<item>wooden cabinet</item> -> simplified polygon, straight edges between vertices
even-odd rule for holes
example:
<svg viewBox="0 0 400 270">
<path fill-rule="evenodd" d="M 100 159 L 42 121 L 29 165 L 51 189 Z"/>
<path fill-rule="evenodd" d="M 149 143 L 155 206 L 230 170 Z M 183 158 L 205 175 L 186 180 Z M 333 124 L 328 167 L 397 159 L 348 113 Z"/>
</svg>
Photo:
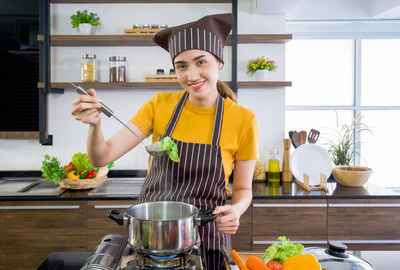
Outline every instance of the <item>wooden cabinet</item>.
<svg viewBox="0 0 400 270">
<path fill-rule="evenodd" d="M 122 200 L 120 201 L 88 201 L 87 204 L 87 250 L 92 251 L 100 242 L 103 237 L 108 234 L 114 233 L 123 235 L 127 235 L 127 227 L 119 225 L 107 216 L 107 212 L 112 209 L 124 210 L 129 207 L 137 203 L 137 201 Z"/>
<path fill-rule="evenodd" d="M 358 250 L 371 250 L 400 249 L 400 200 L 396 199 L 391 200 L 385 199 L 368 199 L 336 200 L 328 199 L 328 240 L 337 240 L 348 245 L 349 249 Z"/>
<path fill-rule="evenodd" d="M 5 246 L 5 238 L 4 240 L 5 235 L 4 233 L 5 229 L 4 220 L 4 215 L 3 204 L 4 203 L 0 202 L 0 270 L 6 269 L 4 268 L 5 254 L 4 256 Z"/>
<path fill-rule="evenodd" d="M 4 202 L 5 228 L 5 269 L 36 269 L 48 256 L 51 252 L 62 251 L 86 251 L 86 224 L 85 219 L 86 211 L 85 202 L 75 201 L 28 201 L 24 202 Z"/>
<path fill-rule="evenodd" d="M 233 234 L 231 238 L 232 242 L 232 248 L 238 251 L 250 251 L 251 249 L 251 206 L 249 206 L 249 207 L 245 213 L 241 216 L 240 220 L 240 224 L 238 230 L 234 236 Z"/>
<path fill-rule="evenodd" d="M 303 200 L 253 200 L 252 207 L 252 250 L 261 251 L 265 250 L 269 245 L 276 241 L 279 236 L 288 236 L 291 240 L 300 242 L 306 246 L 313 245 L 322 246 L 326 244 L 326 229 L 327 213 L 326 200 L 311 199 Z"/>
</svg>

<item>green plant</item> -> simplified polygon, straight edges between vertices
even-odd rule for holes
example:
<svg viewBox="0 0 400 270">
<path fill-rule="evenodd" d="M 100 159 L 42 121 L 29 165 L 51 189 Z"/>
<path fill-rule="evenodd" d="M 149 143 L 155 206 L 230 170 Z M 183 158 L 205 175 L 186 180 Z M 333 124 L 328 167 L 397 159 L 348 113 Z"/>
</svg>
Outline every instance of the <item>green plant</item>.
<svg viewBox="0 0 400 270">
<path fill-rule="evenodd" d="M 251 73 L 252 74 L 258 70 L 263 70 L 276 71 L 277 67 L 277 66 L 274 60 L 267 60 L 262 56 L 263 57 L 258 57 L 254 59 L 249 60 L 247 67 L 247 73 Z"/>
<path fill-rule="evenodd" d="M 90 12 L 89 15 L 87 10 L 82 11 L 84 12 L 79 11 L 75 14 L 70 17 L 71 19 L 71 23 L 73 26 L 73 28 L 77 27 L 82 23 L 86 23 L 96 26 L 100 25 L 100 19 L 97 14 L 98 13 L 94 13 Z"/>
<path fill-rule="evenodd" d="M 355 165 L 355 157 L 359 154 L 358 150 L 362 142 L 358 142 L 354 139 L 363 132 L 368 130 L 372 135 L 372 131 L 361 121 L 363 116 L 358 115 L 354 118 L 350 125 L 344 124 L 339 128 L 338 116 L 336 113 L 337 121 L 337 125 L 338 129 L 335 132 L 333 136 L 334 138 L 326 143 L 328 147 L 328 152 L 330 153 L 333 163 L 338 166 L 341 165 L 345 165 L 350 166 L 350 164 Z"/>
<path fill-rule="evenodd" d="M 56 157 L 51 157 L 47 154 L 46 153 L 45 158 L 42 162 L 42 168 L 41 166 L 42 176 L 47 180 L 52 181 L 56 184 L 58 184 L 59 180 L 60 180 L 66 177 L 67 171 L 64 167 L 60 166 L 60 163 Z"/>
</svg>

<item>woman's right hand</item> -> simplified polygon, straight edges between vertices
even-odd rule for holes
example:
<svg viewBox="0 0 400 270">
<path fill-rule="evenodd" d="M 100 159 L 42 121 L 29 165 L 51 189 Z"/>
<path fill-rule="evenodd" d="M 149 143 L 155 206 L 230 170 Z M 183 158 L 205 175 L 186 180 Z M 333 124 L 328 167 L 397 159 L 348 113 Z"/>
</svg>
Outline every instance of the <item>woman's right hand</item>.
<svg viewBox="0 0 400 270">
<path fill-rule="evenodd" d="M 75 119 L 87 124 L 94 125 L 92 126 L 97 126 L 101 121 L 99 108 L 102 106 L 99 100 L 96 95 L 96 91 L 93 89 L 89 89 L 88 92 L 90 96 L 84 95 L 79 95 L 79 97 L 72 102 L 72 110 L 71 114 L 75 117 Z"/>
</svg>

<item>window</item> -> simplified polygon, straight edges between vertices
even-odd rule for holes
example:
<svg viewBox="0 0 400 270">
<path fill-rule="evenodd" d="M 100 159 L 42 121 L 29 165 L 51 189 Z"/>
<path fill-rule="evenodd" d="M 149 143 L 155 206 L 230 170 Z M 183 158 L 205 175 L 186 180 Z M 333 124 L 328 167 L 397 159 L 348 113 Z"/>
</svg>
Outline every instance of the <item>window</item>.
<svg viewBox="0 0 400 270">
<path fill-rule="evenodd" d="M 369 181 L 384 186 L 400 186 L 400 181 L 393 169 L 397 167 L 398 154 L 400 150 L 400 143 L 396 143 L 390 136 L 400 134 L 400 64 L 400 39 L 304 39 L 289 41 L 286 48 L 286 75 L 288 80 L 293 82 L 293 87 L 286 90 L 286 134 L 291 130 L 304 130 L 308 132 L 311 128 L 318 129 L 321 133 L 318 144 L 327 150 L 326 142 L 337 128 L 344 124 L 350 124 L 355 115 L 362 114 L 362 121 L 372 130 L 373 134 L 364 131 L 358 139 L 361 144 L 360 154 L 356 160 L 356 165 L 367 166 L 375 170 Z"/>
</svg>

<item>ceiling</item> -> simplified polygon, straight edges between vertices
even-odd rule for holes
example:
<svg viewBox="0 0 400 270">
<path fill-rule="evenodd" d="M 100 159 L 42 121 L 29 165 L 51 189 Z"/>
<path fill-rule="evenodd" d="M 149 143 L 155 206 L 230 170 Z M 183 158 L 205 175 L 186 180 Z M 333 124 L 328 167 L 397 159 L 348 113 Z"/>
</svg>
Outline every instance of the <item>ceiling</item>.
<svg viewBox="0 0 400 270">
<path fill-rule="evenodd" d="M 331 21 L 352 20 L 369 21 L 394 20 L 392 21 L 400 20 L 400 0 L 253 0 L 253 14 L 285 14 L 286 20 L 289 21 Z"/>
</svg>

